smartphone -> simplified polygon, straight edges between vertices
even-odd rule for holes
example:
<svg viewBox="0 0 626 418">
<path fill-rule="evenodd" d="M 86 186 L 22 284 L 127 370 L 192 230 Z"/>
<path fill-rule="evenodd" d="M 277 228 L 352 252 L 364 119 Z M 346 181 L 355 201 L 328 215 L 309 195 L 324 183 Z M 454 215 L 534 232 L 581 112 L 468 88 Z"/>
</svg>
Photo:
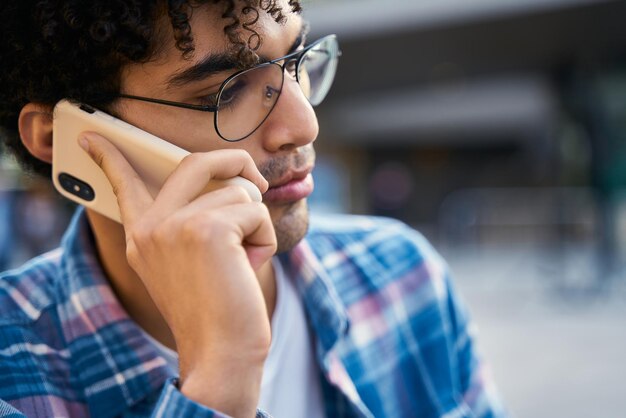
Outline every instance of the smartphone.
<svg viewBox="0 0 626 418">
<path fill-rule="evenodd" d="M 102 214 L 116 221 L 121 222 L 120 212 L 115 195 L 108 179 L 100 168 L 78 144 L 77 138 L 81 132 L 88 131 L 96 132 L 105 137 L 118 148 L 145 183 L 149 192 L 155 197 L 168 177 L 189 152 L 162 139 L 90 106 L 62 99 L 55 107 L 53 113 L 53 153 L 52 170 L 53 184 L 60 194 L 71 200 Z M 250 181 L 239 176 L 226 180 L 211 180 L 203 192 L 208 192 L 232 184 L 242 186 L 255 201 L 262 201 L 260 190 Z"/>
</svg>

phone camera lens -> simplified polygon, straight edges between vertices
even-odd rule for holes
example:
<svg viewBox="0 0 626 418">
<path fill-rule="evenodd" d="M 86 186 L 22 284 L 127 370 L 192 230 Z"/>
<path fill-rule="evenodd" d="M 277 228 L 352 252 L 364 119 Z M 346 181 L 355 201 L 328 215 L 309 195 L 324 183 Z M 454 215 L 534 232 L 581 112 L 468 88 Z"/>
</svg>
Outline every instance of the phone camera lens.
<svg viewBox="0 0 626 418">
<path fill-rule="evenodd" d="M 66 191 L 86 201 L 91 201 L 95 199 L 95 195 L 94 191 L 92 187 L 86 183 L 66 173 L 60 173 L 58 177 L 59 182 L 62 188 Z"/>
</svg>

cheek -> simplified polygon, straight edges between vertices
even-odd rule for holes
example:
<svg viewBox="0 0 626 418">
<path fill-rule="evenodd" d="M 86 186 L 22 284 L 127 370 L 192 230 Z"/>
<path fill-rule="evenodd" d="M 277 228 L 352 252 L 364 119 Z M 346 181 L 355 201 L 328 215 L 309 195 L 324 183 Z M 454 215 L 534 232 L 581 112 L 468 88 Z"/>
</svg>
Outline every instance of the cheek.
<svg viewBox="0 0 626 418">
<path fill-rule="evenodd" d="M 122 108 L 122 117 L 129 123 L 162 139 L 190 152 L 204 152 L 231 147 L 235 148 L 238 146 L 227 143 L 220 138 L 214 129 L 213 114 L 185 109 L 181 109 L 140 102 L 132 102 Z"/>
<path fill-rule="evenodd" d="M 226 149 L 243 150 L 247 151 L 251 156 L 257 165 L 266 157 L 259 145 L 260 141 L 253 136 L 237 142 L 229 142 L 222 139 L 215 130 L 213 121 L 212 114 L 206 114 L 209 119 L 206 123 L 196 120 L 178 120 L 168 129 L 169 135 L 165 137 L 173 143 L 191 152 L 207 152 Z"/>
<path fill-rule="evenodd" d="M 206 114 L 202 115 L 195 115 L 195 118 L 187 118 L 183 117 L 177 118 L 161 129 L 162 133 L 161 137 L 178 146 L 192 153 L 199 152 L 206 152 L 221 149 L 231 148 L 228 143 L 222 140 L 215 131 L 213 123 L 212 114 Z M 203 118 L 197 116 L 205 116 Z"/>
<path fill-rule="evenodd" d="M 181 109 L 157 108 L 145 108 L 154 105 L 142 103 L 133 103 L 133 106 L 129 106 L 124 109 L 124 119 L 131 124 L 192 153 L 207 152 L 224 149 L 242 149 L 248 152 L 259 167 L 267 158 L 260 145 L 260 138 L 253 136 L 239 142 L 231 142 L 225 141 L 218 136 L 214 128 L 213 114 Z"/>
</svg>

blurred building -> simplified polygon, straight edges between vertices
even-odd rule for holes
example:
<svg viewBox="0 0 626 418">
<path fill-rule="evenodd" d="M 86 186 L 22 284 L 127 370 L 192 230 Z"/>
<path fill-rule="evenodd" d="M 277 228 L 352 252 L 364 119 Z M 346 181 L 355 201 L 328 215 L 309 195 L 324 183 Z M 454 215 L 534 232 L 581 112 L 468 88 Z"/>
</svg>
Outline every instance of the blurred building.
<svg viewBox="0 0 626 418">
<path fill-rule="evenodd" d="M 605 226 L 609 203 L 626 183 L 625 119 L 626 115 L 626 31 L 622 23 L 626 12 L 626 1 L 578 0 L 481 0 L 394 1 L 349 0 L 339 1 L 310 1 L 305 16 L 312 22 L 313 38 L 321 34 L 337 32 L 343 52 L 335 87 L 319 112 L 322 130 L 318 144 L 322 162 L 326 153 L 333 160 L 328 164 L 337 179 L 323 186 L 351 190 L 350 198 L 343 202 L 344 210 L 394 216 L 418 226 L 434 239 L 467 236 L 491 238 L 509 228 L 512 233 L 502 238 L 534 239 L 534 235 L 587 234 L 611 230 Z M 479 231 L 460 231 L 464 227 L 482 226 Z M 488 230 L 492 224 L 499 232 Z"/>
<path fill-rule="evenodd" d="M 626 406 L 622 382 L 626 372 L 622 357 L 626 346 L 626 199 L 626 38 L 625 0 L 386 0 L 309 1 L 305 14 L 312 24 L 311 38 L 337 32 L 343 53 L 335 86 L 319 111 L 321 133 L 317 145 L 322 176 L 316 176 L 316 194 L 344 197 L 320 209 L 395 216 L 413 225 L 430 238 L 452 266 L 457 284 L 467 298 L 481 333 L 480 343 L 491 362 L 504 399 L 514 417 L 623 417 Z"/>
</svg>

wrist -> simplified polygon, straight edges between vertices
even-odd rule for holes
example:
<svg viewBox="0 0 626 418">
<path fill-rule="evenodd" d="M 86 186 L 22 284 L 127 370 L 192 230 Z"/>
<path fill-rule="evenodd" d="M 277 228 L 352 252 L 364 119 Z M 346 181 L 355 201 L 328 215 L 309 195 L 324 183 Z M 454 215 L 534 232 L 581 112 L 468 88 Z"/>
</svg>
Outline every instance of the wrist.
<svg viewBox="0 0 626 418">
<path fill-rule="evenodd" d="M 230 367 L 239 364 L 248 368 L 262 368 L 268 354 L 271 342 L 271 337 L 266 339 L 253 339 L 247 338 L 243 340 L 239 339 L 235 340 L 222 337 L 210 336 L 191 338 L 182 338 L 175 336 L 176 345 L 179 358 L 181 379 L 185 378 L 187 371 L 208 369 L 217 370 L 225 366 Z"/>
<path fill-rule="evenodd" d="M 190 399 L 207 407 L 227 414 L 234 417 L 253 417 L 255 413 L 259 397 L 264 361 L 257 358 L 250 358 L 243 355 L 235 357 L 232 352 L 227 358 L 220 358 L 214 357 L 206 360 L 200 364 L 192 364 L 184 366 L 184 360 L 181 359 L 181 376 L 179 384 L 181 393 Z"/>
</svg>

